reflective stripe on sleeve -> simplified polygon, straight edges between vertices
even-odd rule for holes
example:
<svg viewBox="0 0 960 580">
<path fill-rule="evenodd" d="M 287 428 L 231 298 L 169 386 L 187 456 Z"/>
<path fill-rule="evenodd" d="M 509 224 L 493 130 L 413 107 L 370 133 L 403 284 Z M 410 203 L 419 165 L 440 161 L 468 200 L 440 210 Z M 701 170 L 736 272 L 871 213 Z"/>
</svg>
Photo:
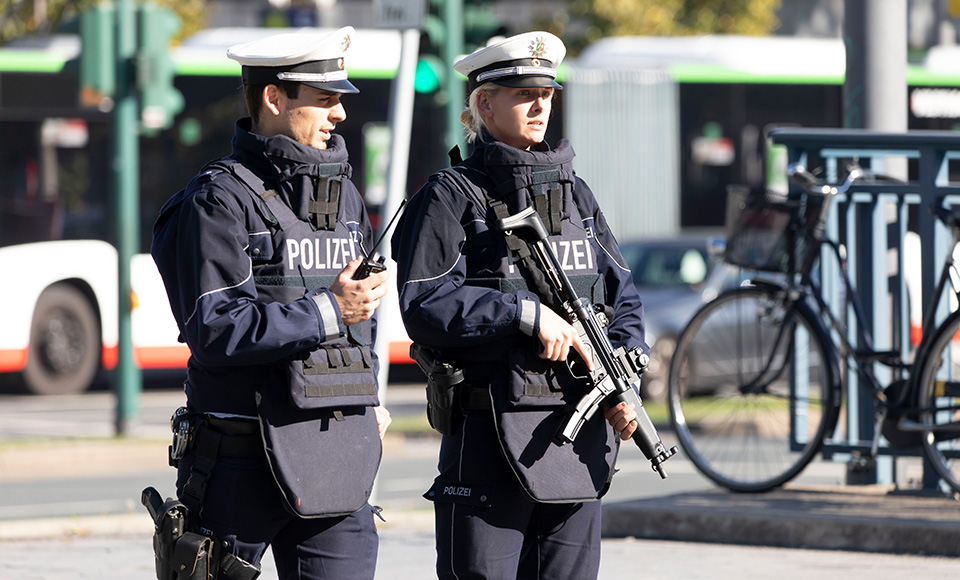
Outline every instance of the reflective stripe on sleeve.
<svg viewBox="0 0 960 580">
<path fill-rule="evenodd" d="M 535 301 L 528 299 L 522 299 L 520 304 L 521 308 L 520 317 L 520 331 L 529 336 L 533 336 L 535 328 L 537 310 L 537 306 Z"/>
<path fill-rule="evenodd" d="M 312 297 L 320 311 L 322 326 L 322 331 L 324 335 L 324 340 L 330 340 L 339 336 L 339 327 L 337 317 L 337 310 L 331 302 L 330 294 L 326 292 L 322 292 Z"/>
</svg>

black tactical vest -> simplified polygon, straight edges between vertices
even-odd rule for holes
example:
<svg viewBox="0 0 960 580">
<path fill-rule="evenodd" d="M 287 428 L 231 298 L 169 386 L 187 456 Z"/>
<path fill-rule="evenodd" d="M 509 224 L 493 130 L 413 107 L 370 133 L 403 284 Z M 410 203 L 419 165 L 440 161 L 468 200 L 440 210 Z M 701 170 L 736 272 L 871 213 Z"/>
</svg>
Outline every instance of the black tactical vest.
<svg viewBox="0 0 960 580">
<path fill-rule="evenodd" d="M 283 364 L 285 388 L 271 384 L 257 391 L 257 404 L 265 446 L 272 471 L 284 495 L 288 509 L 302 517 L 325 517 L 352 513 L 366 506 L 381 456 L 381 445 L 373 406 L 379 405 L 375 370 L 371 356 L 371 322 L 367 321 L 350 327 L 346 336 L 325 341 L 321 346 Z M 267 229 L 249 232 L 249 254 L 259 300 L 264 303 L 290 303 L 319 288 L 328 288 L 346 264 L 361 254 L 358 222 L 337 219 L 345 204 L 363 201 L 339 198 L 339 184 L 348 178 L 349 165 L 343 163 L 319 165 L 317 198 L 333 191 L 335 203 L 309 200 L 311 219 L 305 220 L 295 214 L 288 204 L 249 169 L 229 157 L 212 164 L 209 168 L 227 171 L 246 186 Z M 347 215 L 362 215 L 357 210 Z"/>
<path fill-rule="evenodd" d="M 589 296 L 597 305 L 605 302 L 603 280 L 597 269 L 597 260 L 572 193 L 577 183 L 572 168 L 573 151 L 565 139 L 554 151 L 521 151 L 498 143 L 483 145 L 482 165 L 475 154 L 459 165 L 441 172 L 435 179 L 449 179 L 480 213 L 462 220 L 467 237 L 466 251 L 467 285 L 484 286 L 506 292 L 530 290 L 539 294 L 542 309 L 557 302 L 532 271 L 534 262 L 522 258 L 522 248 L 516 247 L 496 227 L 497 218 L 514 214 L 531 205 L 536 208 L 551 235 L 549 241 L 579 296 Z M 564 364 L 543 360 L 537 356 L 539 341 L 534 337 L 521 348 L 481 349 L 488 354 L 460 351 L 443 353 L 464 364 L 467 383 L 489 384 L 499 438 L 504 454 L 527 494 L 536 501 L 560 503 L 595 500 L 607 492 L 620 442 L 599 412 L 581 430 L 575 445 L 557 446 L 552 440 L 568 410 L 588 391 L 586 382 L 572 376 Z M 499 365 L 483 358 L 496 351 Z"/>
</svg>

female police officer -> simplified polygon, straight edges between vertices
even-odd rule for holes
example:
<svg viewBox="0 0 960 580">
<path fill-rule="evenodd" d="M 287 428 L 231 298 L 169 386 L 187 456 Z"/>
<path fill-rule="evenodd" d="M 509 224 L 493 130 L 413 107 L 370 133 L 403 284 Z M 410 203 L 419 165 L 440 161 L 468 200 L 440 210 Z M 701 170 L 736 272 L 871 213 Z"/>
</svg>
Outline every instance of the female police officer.
<svg viewBox="0 0 960 580">
<path fill-rule="evenodd" d="M 478 50 L 453 66 L 469 79 L 469 106 L 460 116 L 475 147 L 472 156 L 454 167 L 437 173 L 412 199 L 393 241 L 403 319 L 417 359 L 428 372 L 444 369 L 448 383 L 464 378 L 451 392 L 455 399 L 445 401 L 435 381 L 431 382 L 430 410 L 432 424 L 443 432 L 437 481 L 425 496 L 435 504 L 439 578 L 591 578 L 599 572 L 600 498 L 609 485 L 620 437 L 626 441 L 635 429 L 634 409 L 621 403 L 605 412 L 612 431 L 597 412 L 570 446 L 552 443 L 565 403 L 585 394 L 585 381 L 575 378 L 564 365 L 572 349 L 590 361 L 575 330 L 549 306 L 550 296 L 496 226 L 497 219 L 533 205 L 550 230 L 550 241 L 573 285 L 613 312 L 606 332 L 615 346 L 645 350 L 640 299 L 590 188 L 572 172 L 573 150 L 565 140 L 552 150 L 544 143 L 556 82 L 556 68 L 566 52 L 560 40 L 549 33 L 531 31 Z"/>
<path fill-rule="evenodd" d="M 230 48 L 227 55 L 242 64 L 244 94 L 251 117 L 237 121 L 232 155 L 207 165 L 186 188 L 166 203 L 154 228 L 153 252 L 182 336 L 191 349 L 186 384 L 187 412 L 174 418 L 187 442 L 170 458 L 179 462 L 178 495 L 191 510 L 191 529 L 216 538 L 232 554 L 256 566 L 269 543 L 281 578 L 373 578 L 378 543 L 369 496 L 381 454 L 380 438 L 390 419 L 377 405 L 374 310 L 386 292 L 385 273 L 354 281 L 365 242 L 369 251 L 371 229 L 361 197 L 351 180 L 344 140 L 332 131 L 346 118 L 340 95 L 359 92 L 347 79 L 343 54 L 350 45 L 354 29 L 347 27 L 330 34 L 282 34 Z M 221 576 L 235 577 L 221 567 Z"/>
</svg>

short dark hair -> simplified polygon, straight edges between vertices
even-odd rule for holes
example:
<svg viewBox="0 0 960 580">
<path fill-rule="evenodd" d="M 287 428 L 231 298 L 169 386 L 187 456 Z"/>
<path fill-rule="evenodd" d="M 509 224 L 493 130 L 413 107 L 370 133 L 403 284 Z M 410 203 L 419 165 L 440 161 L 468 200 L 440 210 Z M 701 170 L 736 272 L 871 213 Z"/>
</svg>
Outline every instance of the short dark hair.
<svg viewBox="0 0 960 580">
<path fill-rule="evenodd" d="M 259 123 L 259 119 L 262 109 L 262 99 L 263 91 L 268 84 L 257 84 L 255 85 L 243 85 L 243 92 L 244 98 L 248 112 L 251 117 L 254 124 Z M 292 81 L 281 81 L 274 83 L 269 83 L 276 85 L 288 98 L 295 99 L 299 96 L 299 92 L 301 83 Z"/>
</svg>

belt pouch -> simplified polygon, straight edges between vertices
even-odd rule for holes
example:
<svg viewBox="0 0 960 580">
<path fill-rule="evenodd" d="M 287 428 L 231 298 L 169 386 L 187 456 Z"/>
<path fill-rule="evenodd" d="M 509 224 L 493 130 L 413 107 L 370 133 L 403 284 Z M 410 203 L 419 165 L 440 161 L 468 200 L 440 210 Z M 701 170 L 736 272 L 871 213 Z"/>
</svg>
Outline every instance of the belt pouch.
<svg viewBox="0 0 960 580">
<path fill-rule="evenodd" d="M 183 534 L 175 544 L 172 555 L 172 564 L 178 580 L 208 580 L 211 576 L 211 568 L 213 545 L 211 538 L 190 532 Z"/>
</svg>

